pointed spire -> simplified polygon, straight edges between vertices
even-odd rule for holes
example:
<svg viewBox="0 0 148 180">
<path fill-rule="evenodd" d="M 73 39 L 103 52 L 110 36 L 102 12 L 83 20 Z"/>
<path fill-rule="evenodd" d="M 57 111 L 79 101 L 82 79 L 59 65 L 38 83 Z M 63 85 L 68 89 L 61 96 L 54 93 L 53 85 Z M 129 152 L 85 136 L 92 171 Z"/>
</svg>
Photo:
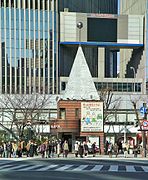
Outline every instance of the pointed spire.
<svg viewBox="0 0 148 180">
<path fill-rule="evenodd" d="M 90 100 L 99 100 L 99 96 L 96 89 L 89 69 L 81 46 L 79 46 L 74 62 L 71 70 L 68 82 L 66 88 L 65 93 L 63 97 L 65 99 L 70 99 L 83 100 L 81 99 Z"/>
</svg>

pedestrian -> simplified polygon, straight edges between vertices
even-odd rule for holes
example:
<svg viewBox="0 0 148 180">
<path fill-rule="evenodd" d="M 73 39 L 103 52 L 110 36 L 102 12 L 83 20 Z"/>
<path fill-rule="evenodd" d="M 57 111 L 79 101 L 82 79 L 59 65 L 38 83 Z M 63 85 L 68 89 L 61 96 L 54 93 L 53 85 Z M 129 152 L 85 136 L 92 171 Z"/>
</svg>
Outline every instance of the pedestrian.
<svg viewBox="0 0 148 180">
<path fill-rule="evenodd" d="M 108 154 L 111 159 L 112 157 L 113 145 L 111 142 L 110 142 L 108 146 Z"/>
<path fill-rule="evenodd" d="M 3 142 L 2 146 L 3 150 L 3 154 L 2 157 L 7 158 L 8 156 L 7 143 L 5 142 Z"/>
<path fill-rule="evenodd" d="M 12 152 L 12 143 L 10 141 L 6 144 L 7 148 L 7 157 L 10 158 L 11 158 Z"/>
<path fill-rule="evenodd" d="M 79 154 L 81 158 L 83 158 L 84 148 L 83 149 L 83 145 L 80 141 L 79 148 Z"/>
<path fill-rule="evenodd" d="M 18 157 L 22 157 L 22 144 L 20 139 L 18 142 L 18 147 L 17 151 Z"/>
<path fill-rule="evenodd" d="M 41 144 L 40 149 L 40 151 L 43 159 L 45 156 L 45 151 L 46 147 L 45 142 Z"/>
<path fill-rule="evenodd" d="M 48 158 L 49 156 L 49 141 L 47 139 L 45 142 L 45 157 Z"/>
<path fill-rule="evenodd" d="M 18 147 L 16 142 L 15 140 L 12 144 L 12 149 L 13 155 L 12 153 L 13 158 L 16 158 L 17 156 L 17 151 Z"/>
<path fill-rule="evenodd" d="M 2 158 L 3 151 L 3 147 L 1 143 L 0 145 L 0 157 Z"/>
<path fill-rule="evenodd" d="M 29 151 L 30 157 L 32 157 L 34 156 L 34 144 L 32 140 L 31 139 L 30 148 L 30 153 Z"/>
<path fill-rule="evenodd" d="M 69 152 L 69 148 L 67 140 L 65 140 L 63 144 L 63 147 L 64 157 L 68 158 L 67 157 Z"/>
<path fill-rule="evenodd" d="M 134 157 L 137 157 L 138 153 L 138 148 L 136 144 L 134 147 Z"/>
<path fill-rule="evenodd" d="M 51 156 L 53 159 L 55 152 L 55 143 L 56 142 L 52 141 L 51 146 Z"/>
<path fill-rule="evenodd" d="M 128 143 L 123 143 L 124 156 L 126 159 L 128 155 L 128 151 L 129 147 Z"/>
<path fill-rule="evenodd" d="M 78 157 L 79 145 L 77 141 L 76 140 L 74 147 L 75 157 Z"/>
<path fill-rule="evenodd" d="M 34 152 L 35 156 L 38 156 L 38 151 L 37 153 L 38 146 L 36 142 L 34 142 Z"/>
<path fill-rule="evenodd" d="M 29 141 L 26 146 L 26 153 L 27 157 L 30 157 L 30 146 L 31 142 Z"/>
<path fill-rule="evenodd" d="M 94 158 L 96 155 L 96 143 L 95 141 L 92 145 L 92 152 Z"/>
<path fill-rule="evenodd" d="M 113 150 L 116 157 L 118 156 L 118 146 L 116 142 L 113 147 Z"/>
<path fill-rule="evenodd" d="M 60 157 L 61 151 L 61 144 L 60 140 L 57 144 L 57 156 Z"/>
<path fill-rule="evenodd" d="M 88 146 L 86 140 L 83 145 L 84 147 L 84 156 L 87 157 L 88 155 Z"/>
</svg>

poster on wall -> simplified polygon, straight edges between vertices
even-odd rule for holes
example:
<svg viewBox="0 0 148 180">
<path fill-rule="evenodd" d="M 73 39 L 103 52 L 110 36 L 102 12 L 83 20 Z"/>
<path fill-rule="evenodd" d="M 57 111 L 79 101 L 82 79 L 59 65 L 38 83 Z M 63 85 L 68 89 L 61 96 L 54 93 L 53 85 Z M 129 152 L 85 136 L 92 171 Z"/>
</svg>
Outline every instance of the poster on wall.
<svg viewBox="0 0 148 180">
<path fill-rule="evenodd" d="M 82 102 L 81 105 L 81 132 L 102 132 L 103 130 L 103 102 Z"/>
</svg>

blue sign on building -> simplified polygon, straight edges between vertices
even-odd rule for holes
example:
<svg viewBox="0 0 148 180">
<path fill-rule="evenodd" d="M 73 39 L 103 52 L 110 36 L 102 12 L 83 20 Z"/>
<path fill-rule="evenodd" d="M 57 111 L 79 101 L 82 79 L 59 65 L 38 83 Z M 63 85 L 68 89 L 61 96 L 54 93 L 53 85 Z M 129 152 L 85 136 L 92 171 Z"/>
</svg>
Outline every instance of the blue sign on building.
<svg viewBox="0 0 148 180">
<path fill-rule="evenodd" d="M 143 118 L 146 112 L 146 108 L 145 107 L 141 107 L 140 110 L 141 116 L 142 114 Z"/>
</svg>

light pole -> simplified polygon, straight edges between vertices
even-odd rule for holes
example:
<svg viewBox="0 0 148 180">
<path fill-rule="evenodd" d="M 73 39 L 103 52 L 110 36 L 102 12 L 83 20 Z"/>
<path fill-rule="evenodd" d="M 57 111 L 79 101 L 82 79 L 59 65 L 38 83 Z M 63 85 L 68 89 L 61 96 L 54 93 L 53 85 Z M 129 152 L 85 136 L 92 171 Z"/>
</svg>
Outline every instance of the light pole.
<svg viewBox="0 0 148 180">
<path fill-rule="evenodd" d="M 81 30 L 83 27 L 83 23 L 82 22 L 78 22 L 77 25 L 78 30 L 79 28 L 79 44 L 81 41 Z"/>
<path fill-rule="evenodd" d="M 135 79 L 136 77 L 135 68 L 131 66 L 130 69 L 133 70 L 134 76 L 134 93 L 135 91 Z"/>
</svg>

